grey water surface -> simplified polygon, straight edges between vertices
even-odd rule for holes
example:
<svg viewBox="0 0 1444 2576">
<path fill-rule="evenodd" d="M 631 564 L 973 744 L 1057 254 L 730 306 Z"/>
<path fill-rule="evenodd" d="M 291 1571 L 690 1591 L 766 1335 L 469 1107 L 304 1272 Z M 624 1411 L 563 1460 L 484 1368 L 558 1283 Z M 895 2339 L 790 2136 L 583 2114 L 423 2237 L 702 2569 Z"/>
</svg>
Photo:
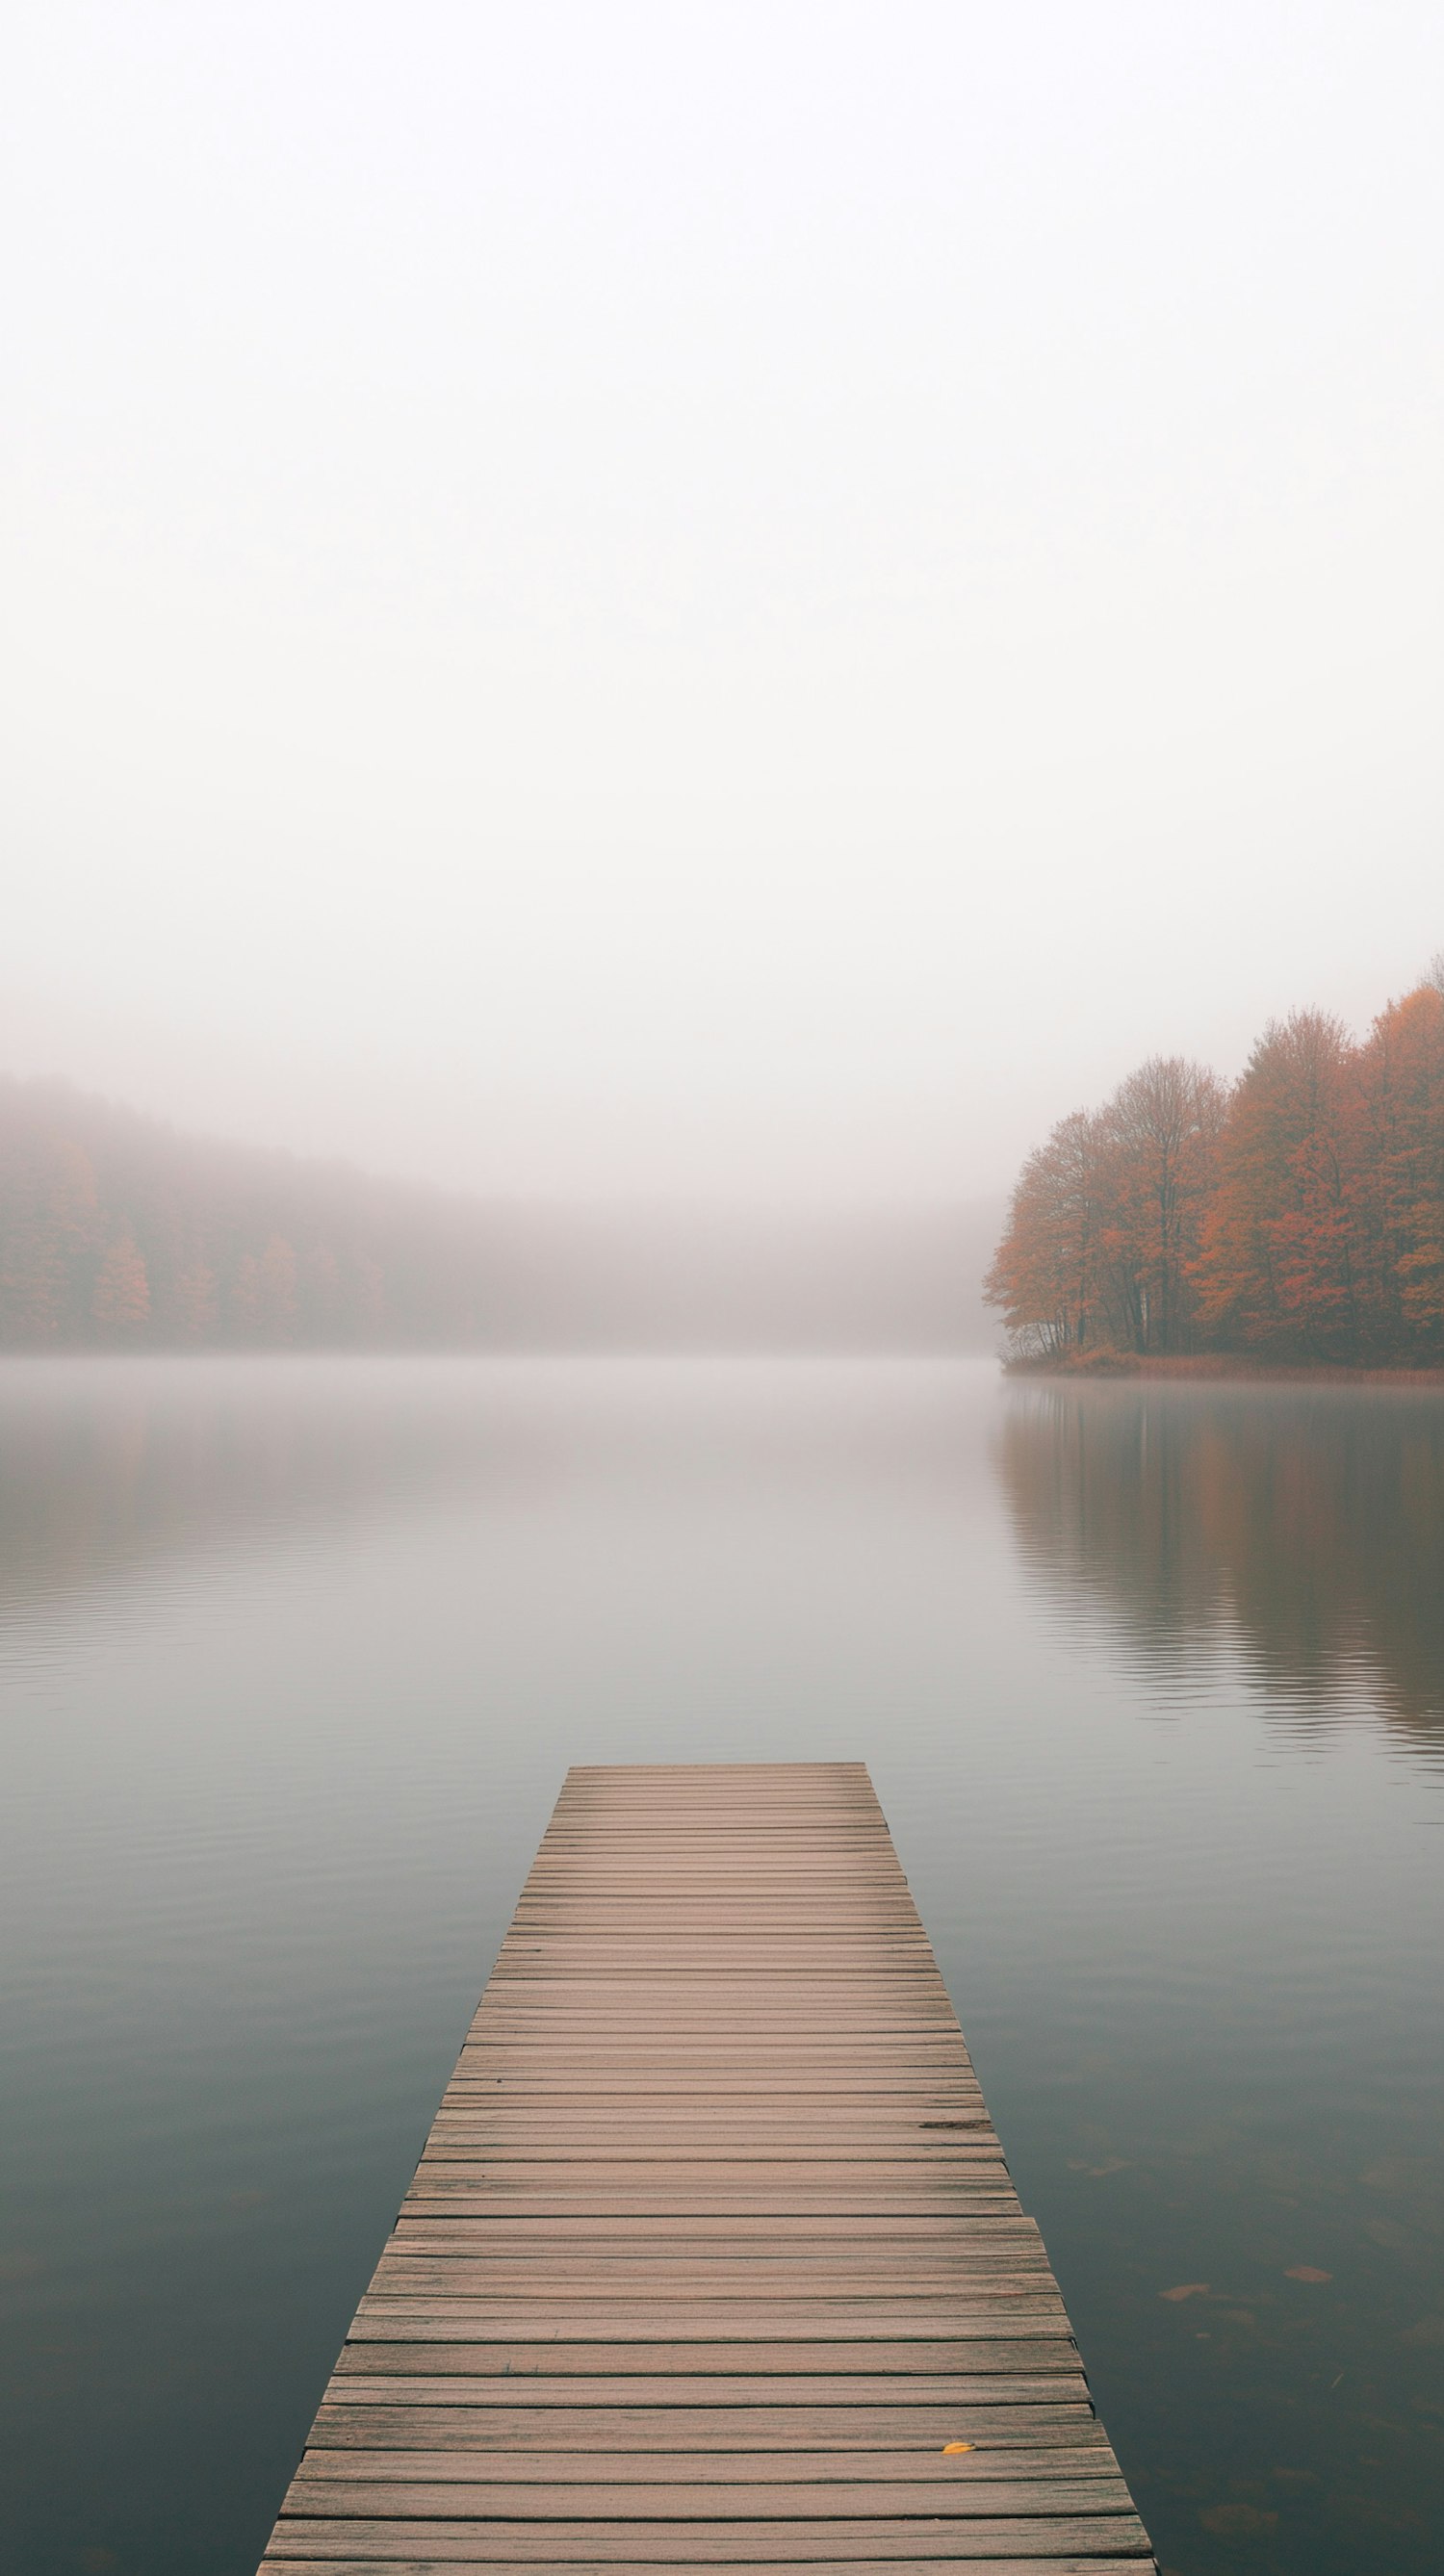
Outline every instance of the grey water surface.
<svg viewBox="0 0 1444 2576">
<path fill-rule="evenodd" d="M 1041 2222 L 1106 2421 L 1166 2566 L 1186 2576 L 1438 2576 L 1444 2546 L 1444 1396 L 1420 1389 L 1008 1384 L 988 1362 L 296 1359 L 0 1363 L 0 2283 L 4 2304 L 0 2566 L 38 2576 L 250 2576 L 329 2368 L 407 2180 L 564 1769 L 573 1760 L 860 1757 L 868 1761 L 968 2035 L 1023 2199 Z"/>
</svg>

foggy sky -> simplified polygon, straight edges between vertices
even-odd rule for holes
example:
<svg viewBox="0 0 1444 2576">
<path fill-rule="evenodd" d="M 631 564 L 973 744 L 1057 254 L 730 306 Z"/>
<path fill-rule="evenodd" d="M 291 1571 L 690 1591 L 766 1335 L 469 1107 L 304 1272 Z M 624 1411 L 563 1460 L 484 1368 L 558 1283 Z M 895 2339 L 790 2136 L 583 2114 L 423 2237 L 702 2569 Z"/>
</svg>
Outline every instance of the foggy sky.
<svg viewBox="0 0 1444 2576">
<path fill-rule="evenodd" d="M 3 82 L 6 842 L 0 1062 L 68 1074 L 180 1121 L 489 1189 L 964 1195 L 1005 1184 L 1028 1144 L 1151 1051 L 1183 1048 L 1234 1072 L 1264 1019 L 1308 999 L 1360 1026 L 1444 944 L 1439 765 L 1443 18 L 1432 0 L 506 0 L 11 0 Z"/>
</svg>

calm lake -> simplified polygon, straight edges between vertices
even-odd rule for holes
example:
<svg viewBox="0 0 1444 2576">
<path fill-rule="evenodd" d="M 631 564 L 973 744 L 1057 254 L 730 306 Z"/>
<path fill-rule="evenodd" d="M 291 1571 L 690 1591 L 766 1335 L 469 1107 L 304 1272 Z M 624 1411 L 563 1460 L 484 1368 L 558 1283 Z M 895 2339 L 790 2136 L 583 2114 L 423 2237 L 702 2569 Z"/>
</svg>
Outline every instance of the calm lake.
<svg viewBox="0 0 1444 2576">
<path fill-rule="evenodd" d="M 30 2576 L 250 2576 L 325 2378 L 394 2213 L 569 1761 L 859 1756 L 868 1762 L 965 2028 L 1023 2200 L 1041 2223 L 1106 2422 L 1165 2566 L 1187 2576 L 1436 2576 L 1444 2561 L 1444 1397 L 1420 1390 L 1008 1385 L 988 1362 L 280 1360 L 1 1363 L 0 2258 L 6 2494 L 0 2564 Z"/>
</svg>

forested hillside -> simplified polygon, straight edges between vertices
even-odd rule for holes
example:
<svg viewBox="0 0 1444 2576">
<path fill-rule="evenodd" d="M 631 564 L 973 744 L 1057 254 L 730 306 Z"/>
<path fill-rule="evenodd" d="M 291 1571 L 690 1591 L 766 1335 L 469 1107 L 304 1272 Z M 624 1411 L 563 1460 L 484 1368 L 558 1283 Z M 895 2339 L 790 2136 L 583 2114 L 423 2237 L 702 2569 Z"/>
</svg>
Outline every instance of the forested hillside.
<svg viewBox="0 0 1444 2576">
<path fill-rule="evenodd" d="M 1231 1091 L 1207 1067 L 1157 1057 L 1132 1074 L 1100 1110 L 1068 1115 L 1023 1168 L 986 1288 L 990 1301 L 1002 1309 L 1016 1356 L 1066 1361 L 1124 1353 L 1247 1352 L 1287 1361 L 1444 1362 L 1444 958 L 1418 987 L 1383 1011 L 1360 1043 L 1329 1015 L 1305 1010 L 1267 1028 Z"/>
<path fill-rule="evenodd" d="M 986 1349 L 991 1337 L 980 1285 L 1001 1212 L 995 1203 L 919 1209 L 775 1212 L 653 1205 L 575 1207 L 462 1198 L 341 1168 L 179 1134 L 127 1110 L 62 1087 L 0 1080 L 0 1348 L 105 1348 Z"/>
<path fill-rule="evenodd" d="M 480 1323 L 485 1274 L 475 1209 L 338 1168 L 181 1135 L 65 1086 L 0 1084 L 0 1336 L 7 1345 L 364 1343 L 437 1334 L 470 1338 Z"/>
</svg>

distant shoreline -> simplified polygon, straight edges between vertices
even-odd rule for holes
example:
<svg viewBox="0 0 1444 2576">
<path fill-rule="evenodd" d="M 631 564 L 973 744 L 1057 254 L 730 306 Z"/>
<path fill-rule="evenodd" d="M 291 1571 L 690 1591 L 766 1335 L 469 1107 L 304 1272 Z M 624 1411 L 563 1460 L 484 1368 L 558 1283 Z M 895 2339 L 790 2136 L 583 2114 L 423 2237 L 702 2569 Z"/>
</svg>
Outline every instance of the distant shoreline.
<svg viewBox="0 0 1444 2576">
<path fill-rule="evenodd" d="M 1115 1381 L 1119 1379 L 1221 1384 L 1363 1384 L 1444 1388 L 1444 1366 L 1372 1365 L 1343 1363 L 1274 1361 L 1233 1354 L 1147 1355 L 1102 1350 L 1082 1358 L 1003 1360 L 1004 1375 L 1061 1380 Z"/>
</svg>

